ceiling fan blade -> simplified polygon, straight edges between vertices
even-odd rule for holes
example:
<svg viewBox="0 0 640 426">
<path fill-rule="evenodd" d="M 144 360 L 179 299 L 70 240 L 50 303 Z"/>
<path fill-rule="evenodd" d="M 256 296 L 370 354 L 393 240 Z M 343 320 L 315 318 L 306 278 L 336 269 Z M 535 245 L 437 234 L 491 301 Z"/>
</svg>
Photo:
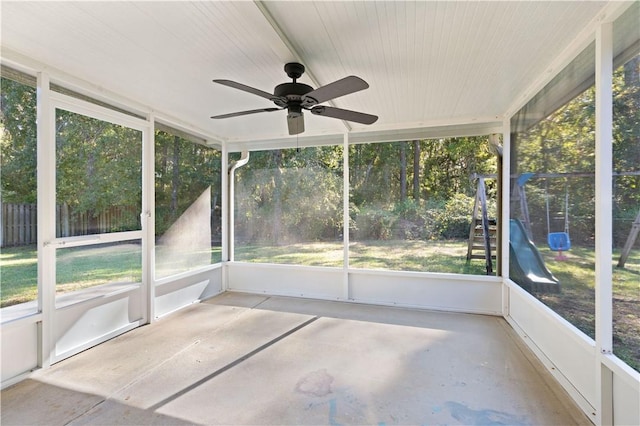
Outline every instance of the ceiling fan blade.
<svg viewBox="0 0 640 426">
<path fill-rule="evenodd" d="M 290 135 L 294 135 L 299 134 L 304 132 L 304 118 L 301 112 L 300 114 L 287 114 L 287 120 L 289 132 Z"/>
<path fill-rule="evenodd" d="M 264 112 L 268 112 L 277 111 L 281 110 L 283 108 L 262 108 L 264 109 L 259 109 L 243 111 L 239 112 L 224 114 L 210 117 L 213 119 L 221 119 L 234 117 L 252 114 Z"/>
<path fill-rule="evenodd" d="M 314 106 L 310 111 L 315 115 L 325 116 L 328 117 L 370 125 L 377 121 L 378 117 L 374 115 L 354 111 L 326 106 Z"/>
<path fill-rule="evenodd" d="M 239 83 L 234 81 L 222 79 L 214 79 L 213 82 L 233 88 L 257 95 L 267 99 L 272 100 L 277 99 L 277 97 L 270 93 Z"/>
<path fill-rule="evenodd" d="M 370 86 L 363 80 L 356 76 L 349 76 L 316 89 L 306 94 L 303 98 L 308 105 L 314 105 L 368 88 Z"/>
</svg>

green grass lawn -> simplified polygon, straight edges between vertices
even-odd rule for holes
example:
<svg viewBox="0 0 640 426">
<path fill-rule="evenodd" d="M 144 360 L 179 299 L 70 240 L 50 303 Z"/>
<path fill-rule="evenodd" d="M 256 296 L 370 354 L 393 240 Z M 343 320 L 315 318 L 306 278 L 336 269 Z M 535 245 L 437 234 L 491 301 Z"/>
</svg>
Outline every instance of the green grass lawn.
<svg viewBox="0 0 640 426">
<path fill-rule="evenodd" d="M 435 272 L 484 275 L 485 267 L 483 260 L 466 261 L 467 241 L 361 241 L 350 243 L 350 266 L 356 268 Z M 136 244 L 104 245 L 90 250 L 85 247 L 58 250 L 57 279 L 57 293 L 63 293 L 110 282 L 139 282 L 141 278 L 141 257 L 140 246 Z M 561 283 L 561 292 L 556 294 L 535 294 L 536 297 L 592 338 L 595 334 L 595 272 L 594 248 L 574 247 L 566 254 L 567 260 L 561 261 L 555 260 L 556 254 L 545 247 L 540 250 L 547 266 Z M 633 250 L 624 268 L 616 268 L 619 252 L 615 252 L 612 260 L 613 278 L 614 352 L 634 368 L 640 371 L 640 263 L 640 251 Z M 335 267 L 342 267 L 344 254 L 341 242 L 316 242 L 276 246 L 236 245 L 235 259 L 239 261 Z M 34 247 L 4 248 L 0 253 L 0 299 L 2 307 L 33 300 L 37 297 L 37 255 Z M 212 249 L 211 257 L 213 262 L 220 260 L 220 247 Z"/>
<path fill-rule="evenodd" d="M 108 283 L 138 283 L 142 281 L 142 260 L 141 245 L 133 243 L 119 243 L 117 244 L 110 244 L 62 249 L 57 250 L 56 269 L 56 293 L 60 294 Z"/>
<path fill-rule="evenodd" d="M 253 245 L 246 245 L 236 244 L 235 249 L 235 260 L 257 263 L 266 263 L 289 264 L 312 266 L 342 267 L 343 263 L 343 246 L 342 242 L 315 242 L 311 243 L 303 243 L 275 246 Z"/>
<path fill-rule="evenodd" d="M 2 248 L 0 254 L 0 308 L 37 299 L 37 254 L 35 246 L 28 246 L 26 247 Z"/>
<path fill-rule="evenodd" d="M 402 241 L 375 241 L 351 242 L 350 246 L 349 261 L 350 267 L 368 269 L 380 269 L 402 271 L 415 271 L 449 273 L 485 275 L 485 266 L 483 261 L 466 262 L 467 241 Z M 343 246 L 341 242 L 314 242 L 276 246 L 236 245 L 235 260 L 259 263 L 294 264 L 298 265 L 343 267 Z"/>
<path fill-rule="evenodd" d="M 547 266 L 560 282 L 561 292 L 557 294 L 534 294 L 537 298 L 562 316 L 590 337 L 595 338 L 595 249 L 574 246 L 569 252 L 564 253 L 567 259 L 562 261 L 556 260 L 556 253 L 546 248 L 539 249 Z M 633 250 L 626 263 L 625 268 L 616 268 L 620 254 L 619 250 L 615 250 L 611 265 L 613 272 L 613 335 L 614 353 L 640 372 L 640 301 L 640 251 Z"/>
<path fill-rule="evenodd" d="M 134 243 L 120 243 L 62 249 L 57 250 L 56 277 L 56 293 L 60 294 L 109 283 L 118 283 L 127 282 L 134 283 L 141 282 L 142 268 L 141 245 Z M 25 247 L 3 248 L 0 254 L 0 307 L 4 307 L 35 300 L 37 296 L 37 253 L 34 245 Z M 221 248 L 216 247 L 211 250 L 212 261 L 219 262 Z"/>
<path fill-rule="evenodd" d="M 467 246 L 466 241 L 439 241 L 435 242 L 419 241 L 366 241 L 362 242 L 352 242 L 349 246 L 349 266 L 354 268 L 373 269 L 384 269 L 396 271 L 412 271 L 445 272 L 461 274 L 485 274 L 485 269 L 483 261 L 466 262 Z M 235 260 L 258 263 L 272 263 L 315 266 L 331 266 L 341 268 L 343 264 L 344 254 L 342 242 L 317 242 L 313 243 L 302 243 L 277 246 L 236 245 Z"/>
<path fill-rule="evenodd" d="M 350 247 L 350 266 L 355 268 L 376 269 L 384 269 L 402 271 L 416 271 L 440 273 L 449 273 L 482 275 L 486 274 L 485 260 L 475 260 L 468 262 L 466 258 L 467 250 L 467 241 L 442 240 L 436 241 L 414 241 L 366 241 L 352 243 Z"/>
</svg>

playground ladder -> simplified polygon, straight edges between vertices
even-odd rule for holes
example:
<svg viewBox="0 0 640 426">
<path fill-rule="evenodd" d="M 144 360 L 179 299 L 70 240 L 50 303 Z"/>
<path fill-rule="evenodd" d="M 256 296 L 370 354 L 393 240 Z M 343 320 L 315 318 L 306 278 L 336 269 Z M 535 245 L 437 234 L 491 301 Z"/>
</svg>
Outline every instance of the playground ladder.
<svg viewBox="0 0 640 426">
<path fill-rule="evenodd" d="M 469 242 L 467 255 L 467 259 L 485 259 L 485 252 L 484 235 L 482 223 L 482 218 L 473 218 L 471 226 L 472 226 Z M 496 259 L 496 242 L 497 220 L 493 218 L 488 219 L 489 229 L 489 236 L 492 259 Z"/>
<path fill-rule="evenodd" d="M 629 235 L 625 244 L 618 262 L 617 267 L 623 268 L 625 264 L 627 259 L 640 231 L 640 210 L 632 225 Z"/>
<path fill-rule="evenodd" d="M 488 219 L 487 213 L 486 198 L 484 180 L 481 176 L 478 180 L 478 184 L 472 216 L 468 245 L 467 260 L 476 259 L 485 259 L 487 271 L 487 276 L 493 273 L 492 259 L 495 259 L 496 247 L 497 219 Z M 480 250 L 483 254 L 474 254 L 474 250 Z"/>
</svg>

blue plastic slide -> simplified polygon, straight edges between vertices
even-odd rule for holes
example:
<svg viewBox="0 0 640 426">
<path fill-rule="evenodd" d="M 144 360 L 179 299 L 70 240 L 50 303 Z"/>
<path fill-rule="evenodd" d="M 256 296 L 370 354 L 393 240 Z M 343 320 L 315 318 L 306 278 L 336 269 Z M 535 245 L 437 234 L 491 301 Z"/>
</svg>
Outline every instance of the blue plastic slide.
<svg viewBox="0 0 640 426">
<path fill-rule="evenodd" d="M 523 224 L 518 219 L 510 219 L 510 278 L 526 290 L 530 292 L 560 292 L 560 287 L 559 282 L 547 268 L 539 252 L 535 246 L 527 237 Z"/>
</svg>

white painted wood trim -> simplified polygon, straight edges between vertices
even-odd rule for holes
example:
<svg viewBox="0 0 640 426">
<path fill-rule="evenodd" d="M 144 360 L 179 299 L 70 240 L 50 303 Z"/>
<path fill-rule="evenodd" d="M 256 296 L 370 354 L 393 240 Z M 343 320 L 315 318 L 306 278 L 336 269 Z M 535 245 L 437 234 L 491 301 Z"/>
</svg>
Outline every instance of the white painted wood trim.
<svg viewBox="0 0 640 426">
<path fill-rule="evenodd" d="M 152 112 L 149 117 L 149 124 L 147 128 L 143 130 L 142 153 L 142 211 L 140 215 L 141 225 L 142 229 L 141 233 L 142 239 L 142 284 L 143 288 L 141 300 L 141 311 L 143 315 L 142 323 L 150 323 L 154 321 L 155 315 L 154 309 L 155 305 L 155 287 L 154 283 L 155 275 L 155 165 L 155 118 Z"/>
<path fill-rule="evenodd" d="M 50 96 L 54 108 L 66 110 L 71 112 L 114 124 L 131 128 L 143 132 L 149 128 L 149 121 L 131 116 L 111 109 L 63 94 L 57 92 L 51 91 Z"/>
<path fill-rule="evenodd" d="M 163 285 L 172 283 L 179 280 L 191 277 L 196 276 L 205 272 L 223 268 L 221 263 L 216 263 L 192 270 L 183 272 L 156 280 L 154 282 L 156 287 L 159 287 Z"/>
<path fill-rule="evenodd" d="M 595 75 L 595 163 L 595 203 L 596 207 L 595 228 L 596 251 L 595 256 L 595 320 L 597 357 L 596 374 L 597 411 L 596 424 L 613 424 L 614 419 L 613 406 L 613 372 L 602 363 L 602 355 L 613 353 L 612 255 L 612 173 L 613 149 L 612 145 L 613 113 L 613 23 L 609 22 L 600 25 L 596 30 Z"/>
<path fill-rule="evenodd" d="M 51 241 L 45 241 L 43 246 L 52 246 L 56 248 L 68 248 L 84 246 L 98 244 L 118 242 L 132 240 L 141 240 L 143 237 L 143 231 L 126 231 L 122 232 L 118 232 L 77 236 L 69 237 L 55 238 Z"/>
<path fill-rule="evenodd" d="M 510 273 L 509 263 L 510 257 L 509 253 L 510 235 L 510 225 L 511 173 L 511 134 L 510 117 L 503 119 L 503 130 L 502 163 L 503 167 L 502 180 L 502 223 L 500 224 L 501 240 L 501 263 L 503 283 L 502 301 L 503 313 L 506 318 L 509 314 L 509 288 L 506 284 Z"/>
<path fill-rule="evenodd" d="M 222 235 L 221 260 L 223 263 L 227 262 L 230 258 L 231 241 L 230 234 L 230 213 L 231 209 L 229 185 L 229 175 L 227 171 L 229 170 L 229 152 L 226 143 L 223 143 L 221 149 L 221 198 L 222 207 L 221 210 L 221 231 Z M 223 273 L 223 290 L 227 290 L 228 286 L 227 281 Z"/>
<path fill-rule="evenodd" d="M 52 359 L 52 363 L 58 362 L 73 355 L 83 351 L 99 344 L 105 341 L 131 330 L 145 323 L 141 320 L 137 321 L 134 321 L 125 326 L 121 327 L 106 334 L 95 338 L 90 341 L 72 349 L 53 356 Z"/>
<path fill-rule="evenodd" d="M 43 243 L 55 239 L 55 115 L 51 100 L 48 74 L 41 72 L 37 74 L 37 162 L 38 236 L 38 310 L 42 315 L 42 324 L 40 328 L 39 342 L 38 365 L 45 368 L 51 364 L 51 357 L 53 353 L 52 330 L 52 320 L 55 307 L 55 279 L 56 275 L 55 254 L 55 247 L 49 247 Z"/>
</svg>

